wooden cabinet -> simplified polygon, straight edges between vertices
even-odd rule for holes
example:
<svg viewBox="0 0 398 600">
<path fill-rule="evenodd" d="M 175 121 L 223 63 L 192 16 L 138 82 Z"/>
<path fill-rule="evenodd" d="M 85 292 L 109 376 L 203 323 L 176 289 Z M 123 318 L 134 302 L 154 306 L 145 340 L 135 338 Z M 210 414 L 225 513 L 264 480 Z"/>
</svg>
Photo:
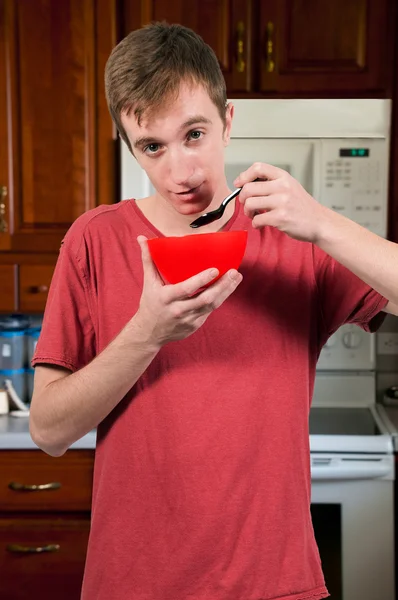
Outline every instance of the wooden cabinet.
<svg viewBox="0 0 398 600">
<path fill-rule="evenodd" d="M 69 226 L 80 214 L 100 203 L 111 203 L 115 201 L 115 180 L 114 133 L 103 95 L 103 72 L 105 56 L 114 44 L 110 16 L 111 2 L 88 0 L 64 0 L 55 3 L 44 0 L 0 0 L 0 186 L 5 186 L 8 192 L 5 203 L 5 218 L 9 230 L 4 236 L 0 231 L 0 249 L 18 252 L 58 252 L 61 240 Z M 103 22 L 108 23 L 108 34 L 104 35 Z M 98 35 L 97 20 L 101 21 L 101 36 Z"/>
<path fill-rule="evenodd" d="M 112 48 L 116 43 L 116 10 L 114 0 L 61 0 L 55 3 L 44 0 L 0 0 L 0 276 L 6 284 L 0 286 L 0 312 L 16 311 L 42 312 L 53 270 L 47 263 L 55 264 L 61 241 L 73 221 L 85 211 L 102 203 L 114 203 L 117 198 L 117 158 L 116 135 L 106 104 L 103 79 L 105 63 Z M 39 254 L 51 255 L 51 260 L 42 262 Z"/>
<path fill-rule="evenodd" d="M 57 256 L 31 253 L 25 255 L 4 253 L 0 253 L 0 312 L 7 313 L 14 312 L 37 313 L 42 313 L 44 310 Z"/>
<path fill-rule="evenodd" d="M 38 450 L 2 451 L 0 455 L 0 573 L 0 598 L 25 599 L 28 589 L 30 597 L 45 600 L 79 600 L 84 568 L 90 524 L 91 494 L 94 451 L 70 450 L 61 458 L 52 458 Z"/>
<path fill-rule="evenodd" d="M 79 600 L 90 524 L 90 519 L 40 519 L 34 518 L 20 519 L 0 519 L 0 547 L 4 553 L 0 563 L 2 574 L 0 582 L 0 598 L 16 600 L 26 600 L 27 596 L 44 600 Z"/>
<path fill-rule="evenodd" d="M 196 0 L 189 2 L 182 0 L 145 0 L 139 5 L 131 0 L 121 0 L 121 36 L 125 35 L 130 31 L 138 28 L 152 21 L 167 21 L 171 23 L 179 23 L 189 27 L 202 36 L 215 52 L 221 66 L 227 85 L 228 90 L 248 92 L 253 88 L 251 55 L 252 39 L 253 0 Z"/>
<path fill-rule="evenodd" d="M 392 3 L 388 0 L 336 0 L 327 3 L 316 0 L 261 0 L 259 22 L 261 32 L 260 43 L 260 90 L 264 92 L 291 93 L 303 94 L 314 93 L 333 95 L 340 92 L 356 96 L 362 93 L 386 95 L 392 81 L 391 44 L 393 38 Z"/>
<path fill-rule="evenodd" d="M 17 270 L 15 265 L 0 265 L 0 311 L 5 312 L 12 312 L 17 310 L 16 283 Z"/>
<path fill-rule="evenodd" d="M 337 0 L 327 3 L 317 0 L 195 0 L 189 3 L 179 0 L 143 0 L 139 6 L 131 0 L 121 0 L 122 30 L 123 35 L 154 20 L 180 23 L 194 29 L 215 51 L 225 76 L 229 96 L 314 96 L 386 96 L 391 90 L 393 71 L 391 60 L 394 38 L 394 2 L 390 0 Z"/>
<path fill-rule="evenodd" d="M 93 452 L 70 450 L 64 455 L 58 458 L 51 457 L 39 450 L 25 451 L 19 451 L 1 452 L 0 476 L 0 505 L 2 511 L 23 512 L 37 511 L 72 512 L 89 512 L 91 508 L 91 490 L 93 463 Z"/>
<path fill-rule="evenodd" d="M 33 312 L 40 312 L 44 310 L 54 269 L 52 265 L 35 265 L 22 264 L 19 269 L 19 276 L 18 280 L 19 286 L 19 310 L 26 313 Z"/>
</svg>

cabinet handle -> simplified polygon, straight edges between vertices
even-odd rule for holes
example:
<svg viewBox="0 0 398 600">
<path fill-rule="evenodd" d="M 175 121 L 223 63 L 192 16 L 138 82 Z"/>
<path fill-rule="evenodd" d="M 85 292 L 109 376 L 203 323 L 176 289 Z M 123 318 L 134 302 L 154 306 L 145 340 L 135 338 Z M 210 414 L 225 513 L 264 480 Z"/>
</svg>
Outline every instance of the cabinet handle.
<svg viewBox="0 0 398 600">
<path fill-rule="evenodd" d="M 237 23 L 237 32 L 236 30 L 237 38 L 237 70 L 239 73 L 243 73 L 245 69 L 244 52 L 245 54 L 244 47 L 244 40 L 245 26 L 242 20 Z"/>
<path fill-rule="evenodd" d="M 0 233 L 6 233 L 8 230 L 8 225 L 5 219 L 5 199 L 7 195 L 8 191 L 6 186 L 2 186 L 1 188 L 0 186 Z"/>
<path fill-rule="evenodd" d="M 37 491 L 56 490 L 61 487 L 61 483 L 57 482 L 53 482 L 44 484 L 23 484 L 16 482 L 10 482 L 8 486 L 11 490 L 16 491 Z"/>
<path fill-rule="evenodd" d="M 13 553 L 27 553 L 31 554 L 50 553 L 54 553 L 60 551 L 60 544 L 50 544 L 43 546 L 35 546 L 31 547 L 27 546 L 23 546 L 18 544 L 9 544 L 5 547 L 7 551 Z"/>
<path fill-rule="evenodd" d="M 49 289 L 47 285 L 39 285 L 37 286 L 32 286 L 29 288 L 29 292 L 35 294 L 48 292 L 48 288 Z"/>
<path fill-rule="evenodd" d="M 275 63 L 273 59 L 274 57 L 274 41 L 273 43 L 274 26 L 273 22 L 268 22 L 266 29 L 267 33 L 266 42 L 266 69 L 268 73 L 272 73 L 275 68 Z"/>
</svg>

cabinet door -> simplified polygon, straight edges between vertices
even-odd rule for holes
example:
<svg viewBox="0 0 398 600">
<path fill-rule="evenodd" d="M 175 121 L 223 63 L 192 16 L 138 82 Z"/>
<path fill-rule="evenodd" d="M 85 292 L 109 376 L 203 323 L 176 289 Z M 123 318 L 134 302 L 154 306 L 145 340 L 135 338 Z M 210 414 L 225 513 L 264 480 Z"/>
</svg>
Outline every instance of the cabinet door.
<svg viewBox="0 0 398 600">
<path fill-rule="evenodd" d="M 8 196 L 9 181 L 8 166 L 7 126 L 8 128 L 7 117 L 7 89 L 5 83 L 7 59 L 6 54 L 6 35 L 4 16 L 4 0 L 0 0 L 0 251 L 5 250 L 10 248 L 9 218 L 10 219 Z M 4 303 L 2 298 L 1 303 Z"/>
<path fill-rule="evenodd" d="M 0 312 L 12 312 L 17 310 L 16 285 L 17 273 L 17 265 L 0 265 Z"/>
<path fill-rule="evenodd" d="M 3 511 L 22 512 L 69 512 L 74 511 L 89 512 L 91 508 L 92 482 L 93 475 L 94 451 L 88 450 L 68 450 L 63 456 L 55 458 L 47 455 L 39 450 L 12 450 L 1 451 L 0 474 L 0 505 Z"/>
<path fill-rule="evenodd" d="M 122 36 L 132 30 L 139 28 L 152 21 L 166 21 L 170 23 L 178 23 L 189 27 L 199 34 L 214 50 L 221 66 L 227 85 L 228 93 L 250 90 L 252 83 L 252 36 L 253 0 L 193 0 L 189 2 L 185 0 L 175 0 L 171 3 L 167 0 L 143 0 L 140 5 L 132 0 L 122 0 Z"/>
<path fill-rule="evenodd" d="M 392 3 L 387 0 L 335 0 L 331 3 L 318 0 L 260 0 L 260 66 L 260 84 L 262 92 L 299 93 L 312 93 L 334 95 L 338 93 L 387 95 L 393 70 L 390 66 L 393 34 Z"/>
<path fill-rule="evenodd" d="M 35 519 L 22 517 L 17 519 L 5 518 L 0 519 L 0 599 L 24 600 L 28 597 L 33 599 L 48 600 L 79 600 L 80 596 L 90 524 L 90 518 L 65 518 Z"/>
<path fill-rule="evenodd" d="M 19 310 L 23 312 L 43 312 L 46 304 L 49 289 L 54 269 L 52 265 L 30 265 L 21 265 L 19 269 Z"/>
<path fill-rule="evenodd" d="M 6 210 L 8 233 L 0 233 L 0 250 L 44 252 L 57 252 L 66 230 L 77 217 L 100 202 L 113 202 L 116 196 L 109 191 L 114 185 L 113 129 L 103 96 L 103 66 L 113 42 L 111 33 L 114 19 L 110 19 L 112 0 L 63 0 L 59 2 L 44 0 L 0 0 L 0 186 L 7 185 Z"/>
</svg>

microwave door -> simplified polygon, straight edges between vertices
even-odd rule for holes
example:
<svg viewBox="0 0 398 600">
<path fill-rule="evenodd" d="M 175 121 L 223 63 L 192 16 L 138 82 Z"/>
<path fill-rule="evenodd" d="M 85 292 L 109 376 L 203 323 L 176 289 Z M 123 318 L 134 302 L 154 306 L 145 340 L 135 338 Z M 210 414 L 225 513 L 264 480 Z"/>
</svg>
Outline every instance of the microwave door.
<svg viewBox="0 0 398 600">
<path fill-rule="evenodd" d="M 256 162 L 264 162 L 283 169 L 296 178 L 310 194 L 316 197 L 319 192 L 319 156 L 320 140 L 262 138 L 231 138 L 230 143 L 226 150 L 226 174 L 228 185 L 233 189 L 233 181 L 240 173 Z"/>
<path fill-rule="evenodd" d="M 121 195 L 120 200 L 124 200 L 133 198 L 138 199 L 149 196 L 155 192 L 155 190 L 145 172 L 140 166 L 135 158 L 130 152 L 126 144 L 123 140 L 120 140 L 120 152 L 121 174 Z"/>
</svg>

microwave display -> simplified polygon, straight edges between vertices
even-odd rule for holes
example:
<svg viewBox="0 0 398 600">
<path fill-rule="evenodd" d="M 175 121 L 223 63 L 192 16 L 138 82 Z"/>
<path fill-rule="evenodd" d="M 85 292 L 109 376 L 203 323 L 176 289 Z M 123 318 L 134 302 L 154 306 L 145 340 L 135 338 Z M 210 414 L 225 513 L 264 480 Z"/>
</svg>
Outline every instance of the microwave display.
<svg viewBox="0 0 398 600">
<path fill-rule="evenodd" d="M 342 157 L 369 157 L 370 153 L 370 152 L 369 148 L 340 148 L 339 152 L 339 156 Z"/>
</svg>

